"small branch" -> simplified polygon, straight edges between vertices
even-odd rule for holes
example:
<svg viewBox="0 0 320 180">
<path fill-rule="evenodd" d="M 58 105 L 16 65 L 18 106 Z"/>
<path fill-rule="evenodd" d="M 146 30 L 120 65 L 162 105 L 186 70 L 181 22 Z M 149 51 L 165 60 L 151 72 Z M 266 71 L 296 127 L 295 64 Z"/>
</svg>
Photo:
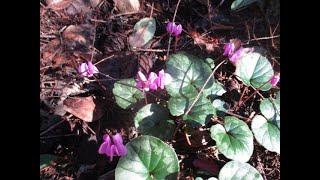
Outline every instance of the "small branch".
<svg viewBox="0 0 320 180">
<path fill-rule="evenodd" d="M 113 57 L 114 57 L 114 55 L 110 55 L 112 56 L 109 56 L 95 63 L 94 65 L 96 65 L 104 61 Z"/>
<path fill-rule="evenodd" d="M 250 40 L 245 41 L 245 43 L 250 42 L 248 41 L 253 41 L 266 40 L 271 39 L 278 38 L 281 36 L 279 35 L 275 35 L 277 36 L 263 37 L 259 38 L 255 38 Z"/>
<path fill-rule="evenodd" d="M 50 127 L 46 130 L 40 133 L 40 136 L 42 136 L 55 128 L 61 124 L 66 120 L 64 117 L 63 119 Z"/>
<path fill-rule="evenodd" d="M 137 51 L 152 52 L 163 52 L 170 51 L 170 48 L 169 50 L 163 49 L 146 49 L 138 48 L 134 48 L 133 51 Z"/>
<path fill-rule="evenodd" d="M 236 117 L 247 121 L 249 118 L 244 117 L 233 113 L 228 111 L 226 112 L 225 113 Z"/>
</svg>

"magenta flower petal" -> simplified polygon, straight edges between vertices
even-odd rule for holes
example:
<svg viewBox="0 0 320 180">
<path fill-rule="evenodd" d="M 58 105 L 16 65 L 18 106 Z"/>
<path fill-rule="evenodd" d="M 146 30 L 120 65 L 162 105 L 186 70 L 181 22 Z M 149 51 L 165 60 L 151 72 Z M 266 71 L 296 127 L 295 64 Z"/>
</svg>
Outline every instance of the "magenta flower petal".
<svg viewBox="0 0 320 180">
<path fill-rule="evenodd" d="M 111 162 L 113 159 L 114 154 L 116 147 L 115 145 L 111 145 L 111 146 L 108 152 L 108 155 L 110 159 Z"/>
<path fill-rule="evenodd" d="M 246 54 L 253 51 L 255 49 L 251 48 L 241 48 L 235 52 L 229 59 L 233 64 L 236 64 L 238 61 L 240 59 Z"/>
<path fill-rule="evenodd" d="M 224 50 L 223 56 L 224 54 L 224 56 L 228 56 L 228 57 L 232 56 L 235 49 L 235 47 L 233 43 L 227 43 L 226 45 L 225 43 Z"/>
<path fill-rule="evenodd" d="M 270 81 L 273 87 L 275 87 L 277 85 L 280 80 L 280 75 L 274 75 L 271 79 Z"/>
<path fill-rule="evenodd" d="M 179 36 L 181 34 L 182 30 L 182 25 L 180 24 L 178 25 L 174 23 L 176 22 L 169 22 L 166 27 L 167 32 L 172 35 L 175 36 Z"/>
<path fill-rule="evenodd" d="M 149 88 L 153 90 L 156 90 L 158 86 L 157 85 L 156 81 L 158 77 L 156 73 L 152 72 L 149 74 L 148 80 L 149 84 Z"/>
<path fill-rule="evenodd" d="M 137 87 L 142 90 L 149 91 L 149 83 L 144 74 L 140 71 L 138 71 Z"/>
<path fill-rule="evenodd" d="M 173 33 L 173 23 L 171 22 L 169 22 L 166 27 L 167 32 L 171 34 L 172 31 Z"/>
<path fill-rule="evenodd" d="M 107 135 L 104 135 L 103 140 L 104 138 L 104 142 L 100 145 L 99 150 L 98 149 L 99 154 L 107 154 L 108 149 L 110 149 L 111 144 L 111 140 L 109 136 L 110 135 L 105 134 Z"/>
<path fill-rule="evenodd" d="M 176 25 L 176 28 L 174 32 L 175 37 L 176 36 L 179 36 L 181 34 L 182 30 L 182 26 L 180 23 L 177 27 Z"/>
<path fill-rule="evenodd" d="M 78 68 L 78 72 L 83 76 L 90 77 L 94 76 L 92 75 L 99 72 L 96 66 L 93 65 L 91 61 L 86 62 L 88 63 L 82 63 Z"/>
<path fill-rule="evenodd" d="M 142 81 L 147 81 L 147 80 L 144 74 L 140 71 L 138 71 L 138 79 Z"/>
<path fill-rule="evenodd" d="M 127 150 L 124 144 L 123 145 L 123 140 L 120 134 L 118 133 L 111 138 L 113 138 L 113 142 L 117 149 L 118 154 L 116 155 L 122 156 L 127 154 Z"/>
</svg>

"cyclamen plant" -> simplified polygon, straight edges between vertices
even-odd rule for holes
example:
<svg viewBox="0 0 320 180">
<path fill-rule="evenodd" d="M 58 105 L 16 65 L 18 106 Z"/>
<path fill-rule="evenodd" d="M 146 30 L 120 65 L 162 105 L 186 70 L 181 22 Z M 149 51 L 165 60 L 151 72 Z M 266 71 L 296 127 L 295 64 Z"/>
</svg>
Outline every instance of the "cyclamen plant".
<svg viewBox="0 0 320 180">
<path fill-rule="evenodd" d="M 151 72 L 146 75 L 139 71 L 136 79 L 132 78 L 120 80 L 115 83 L 113 90 L 117 104 L 124 109 L 129 109 L 136 103 L 147 97 L 145 93 L 149 91 L 166 91 L 169 99 L 165 102 L 150 102 L 137 111 L 134 118 L 134 123 L 137 130 L 141 135 L 131 141 L 126 145 L 128 153 L 126 156 L 122 142 L 112 146 L 107 137 L 104 143 L 100 148 L 99 152 L 106 154 L 111 158 L 114 154 L 121 156 L 116 169 L 116 179 L 123 178 L 129 173 L 138 180 L 142 173 L 144 178 L 150 178 L 163 179 L 170 174 L 177 174 L 179 170 L 179 164 L 175 152 L 163 142 L 171 140 L 177 127 L 174 119 L 179 119 L 184 125 L 183 131 L 186 135 L 194 133 L 194 129 L 207 126 L 209 121 L 213 118 L 222 118 L 224 123 L 217 123 L 210 127 L 210 136 L 215 141 L 218 151 L 231 161 L 226 164 L 219 173 L 219 179 L 240 179 L 251 176 L 257 179 L 263 179 L 257 170 L 246 162 L 251 158 L 254 150 L 253 143 L 254 139 L 268 150 L 280 153 L 280 91 L 275 100 L 271 98 L 263 100 L 260 105 L 261 115 L 257 115 L 253 118 L 251 127 L 244 121 L 234 116 L 228 111 L 227 104 L 220 98 L 226 91 L 223 85 L 216 80 L 213 75 L 216 70 L 224 61 L 217 65 L 215 61 L 204 60 L 184 52 L 179 52 L 171 55 L 166 62 L 166 68 L 156 72 Z M 280 79 L 280 75 L 274 73 L 272 66 L 267 58 L 255 51 L 254 47 L 243 47 L 240 39 L 233 39 L 223 47 L 223 54 L 235 67 L 234 76 L 247 87 L 251 87 L 257 91 L 267 91 L 276 86 Z M 167 24 L 167 32 L 174 36 L 178 36 L 182 30 L 181 26 L 171 22 Z M 131 168 L 133 158 L 137 167 L 144 167 L 141 172 Z M 247 173 L 240 175 L 231 172 L 240 170 Z M 163 161 L 167 158 L 174 160 L 170 162 Z M 145 163 L 156 161 L 155 165 Z M 147 162 L 144 157 L 151 157 Z M 158 170 L 165 167 L 166 171 Z"/>
</svg>

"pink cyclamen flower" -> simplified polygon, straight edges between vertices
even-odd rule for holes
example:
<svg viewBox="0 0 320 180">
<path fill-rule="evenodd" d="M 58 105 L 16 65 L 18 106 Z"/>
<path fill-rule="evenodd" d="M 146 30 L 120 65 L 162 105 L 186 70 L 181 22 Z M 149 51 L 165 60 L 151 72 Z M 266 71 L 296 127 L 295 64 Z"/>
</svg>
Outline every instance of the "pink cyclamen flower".
<svg viewBox="0 0 320 180">
<path fill-rule="evenodd" d="M 280 75 L 274 75 L 271 79 L 270 81 L 273 87 L 275 87 L 277 85 L 280 80 Z"/>
<path fill-rule="evenodd" d="M 93 74 L 99 73 L 99 72 L 96 66 L 91 63 L 93 62 L 89 61 L 87 63 L 83 63 L 78 67 L 78 71 L 82 76 L 91 77 L 93 76 Z"/>
<path fill-rule="evenodd" d="M 110 157 L 110 161 L 114 160 L 113 159 L 113 156 L 123 156 L 127 154 L 127 150 L 123 142 L 121 135 L 118 132 L 116 135 L 112 136 L 112 138 L 108 135 L 107 134 L 103 136 L 104 141 L 100 146 L 99 151 L 98 149 L 99 154 L 105 154 Z"/>
<path fill-rule="evenodd" d="M 240 58 L 241 58 L 246 54 L 250 52 L 253 52 L 254 49 L 252 48 L 242 48 L 242 47 L 236 51 L 230 58 L 229 56 L 229 61 L 230 59 L 231 63 L 236 64 Z"/>
<path fill-rule="evenodd" d="M 156 79 L 157 83 L 157 85 L 160 89 L 164 89 L 164 86 L 170 84 L 172 80 L 172 76 L 171 78 L 170 74 L 164 72 L 163 68 L 160 72 L 159 70 L 157 81 Z"/>
<path fill-rule="evenodd" d="M 166 27 L 167 32 L 172 35 L 175 36 L 179 36 L 181 34 L 182 30 L 182 25 L 180 24 L 178 25 L 174 23 L 176 22 L 169 22 Z"/>
<path fill-rule="evenodd" d="M 238 39 L 231 39 L 229 43 L 225 44 L 224 48 L 224 52 L 223 55 L 226 56 L 231 57 L 235 52 L 236 51 L 241 47 L 241 41 Z"/>
<path fill-rule="evenodd" d="M 148 80 L 146 77 L 140 70 L 138 73 L 137 86 L 138 88 L 143 90 L 145 91 L 149 91 L 150 89 L 155 90 L 157 89 L 157 83 L 156 85 L 157 75 L 153 72 L 151 72 L 148 77 Z"/>
</svg>

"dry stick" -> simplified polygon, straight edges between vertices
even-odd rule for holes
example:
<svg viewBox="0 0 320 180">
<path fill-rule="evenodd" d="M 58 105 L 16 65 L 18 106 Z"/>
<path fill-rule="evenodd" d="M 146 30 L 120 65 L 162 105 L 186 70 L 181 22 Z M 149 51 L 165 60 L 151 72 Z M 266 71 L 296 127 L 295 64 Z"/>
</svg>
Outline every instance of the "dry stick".
<svg viewBox="0 0 320 180">
<path fill-rule="evenodd" d="M 107 57 L 95 63 L 94 65 L 96 65 L 102 62 L 115 56 L 114 54 L 112 55 Z"/>
<path fill-rule="evenodd" d="M 204 89 L 208 83 L 209 81 L 212 77 L 217 69 L 225 62 L 227 61 L 225 60 L 224 60 L 218 64 L 207 79 L 203 86 L 202 87 L 200 91 L 193 102 L 184 115 L 186 115 L 190 112 L 192 108 L 198 100 L 199 99 L 201 94 L 204 90 Z"/>
<path fill-rule="evenodd" d="M 186 139 L 189 146 L 191 146 L 191 142 L 188 135 L 186 131 L 184 133 Z"/>
<path fill-rule="evenodd" d="M 266 82 L 256 89 L 255 90 L 249 97 L 242 102 L 239 102 L 238 108 L 240 108 L 242 104 L 243 104 L 248 100 L 254 95 L 257 93 L 259 94 L 259 96 L 263 98 L 264 100 L 264 98 L 258 91 L 265 85 L 269 82 L 270 82 L 270 80 Z"/>
<path fill-rule="evenodd" d="M 151 52 L 165 52 L 168 50 L 164 49 L 146 49 L 138 48 L 134 48 L 134 51 L 138 51 Z"/>
<path fill-rule="evenodd" d="M 79 135 L 76 133 L 71 133 L 73 134 L 60 135 L 48 136 L 44 137 L 40 137 L 40 139 L 47 139 L 52 138 L 65 137 Z"/>
<path fill-rule="evenodd" d="M 251 39 L 250 41 L 253 41 L 266 40 L 271 39 L 278 38 L 281 36 L 279 35 L 275 35 L 277 36 L 264 37 Z M 248 43 L 249 41 L 248 39 L 247 41 L 244 42 Z"/>
<path fill-rule="evenodd" d="M 55 128 L 59 125 L 63 123 L 66 119 L 64 117 L 62 120 L 53 125 L 49 128 L 41 133 L 40 132 L 40 136 L 42 136 L 48 132 Z"/>
<path fill-rule="evenodd" d="M 167 51 L 167 59 L 169 56 L 169 52 L 172 39 L 171 33 L 169 36 L 169 39 Z M 176 7 L 172 22 L 173 24 L 175 21 L 175 20 L 178 8 L 181 1 L 182 0 L 179 0 Z"/>
<path fill-rule="evenodd" d="M 248 120 L 249 118 L 244 117 L 233 113 L 228 111 L 225 112 L 225 113 L 239 118 L 241 119 Z"/>
</svg>

